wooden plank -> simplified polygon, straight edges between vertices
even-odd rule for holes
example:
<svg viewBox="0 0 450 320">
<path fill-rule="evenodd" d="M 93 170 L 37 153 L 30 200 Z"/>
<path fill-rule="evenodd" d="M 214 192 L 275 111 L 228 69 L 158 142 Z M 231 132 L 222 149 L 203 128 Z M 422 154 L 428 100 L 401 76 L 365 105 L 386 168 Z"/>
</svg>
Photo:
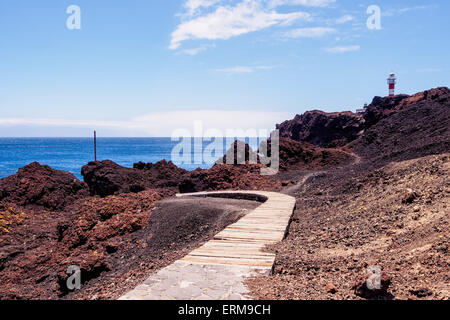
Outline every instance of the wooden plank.
<svg viewBox="0 0 450 320">
<path fill-rule="evenodd" d="M 192 262 L 206 264 L 220 264 L 245 265 L 259 267 L 272 267 L 275 257 L 273 253 L 263 251 L 266 245 L 276 243 L 283 239 L 294 209 L 296 201 L 292 197 L 278 193 L 261 191 L 219 191 L 210 193 L 206 192 L 194 194 L 188 194 L 185 196 L 201 196 L 225 194 L 253 194 L 266 197 L 267 201 L 235 223 L 229 226 L 217 234 L 214 239 L 208 242 L 201 247 L 193 251 L 181 260 Z"/>
<path fill-rule="evenodd" d="M 196 257 L 211 257 L 232 258 L 239 258 L 249 259 L 264 260 L 271 259 L 275 257 L 276 256 L 272 254 L 268 254 L 264 255 L 261 253 L 257 254 L 251 253 L 243 253 L 225 252 L 219 253 L 221 252 L 209 252 L 197 251 L 193 251 L 187 256 Z"/>
<path fill-rule="evenodd" d="M 261 261 L 257 260 L 247 259 L 220 258 L 210 257 L 212 258 L 206 257 L 195 257 L 187 256 L 181 259 L 182 260 L 184 261 L 195 262 L 209 263 L 216 264 L 227 264 L 236 265 L 259 266 L 263 266 L 272 267 L 274 260 Z"/>
</svg>

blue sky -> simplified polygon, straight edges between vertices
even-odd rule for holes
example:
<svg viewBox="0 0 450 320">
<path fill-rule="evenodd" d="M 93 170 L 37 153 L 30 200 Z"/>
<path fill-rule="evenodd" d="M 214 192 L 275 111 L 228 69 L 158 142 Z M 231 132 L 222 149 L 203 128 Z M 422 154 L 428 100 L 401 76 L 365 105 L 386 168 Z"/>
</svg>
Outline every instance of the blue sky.
<svg viewBox="0 0 450 320">
<path fill-rule="evenodd" d="M 271 129 L 276 123 L 308 110 L 340 111 L 357 109 L 377 95 L 387 96 L 386 79 L 390 71 L 395 71 L 399 78 L 397 92 L 410 94 L 437 86 L 449 86 L 449 26 L 450 2 L 434 0 L 365 1 L 361 0 L 217 0 L 109 0 L 38 0 L 0 0 L 0 136 L 89 136 L 95 127 L 104 136 L 168 136 L 177 128 L 191 129 L 194 120 L 202 120 L 206 128 L 240 128 Z M 81 10 L 81 30 L 68 30 L 66 8 L 76 4 Z M 367 29 L 367 9 L 372 4 L 381 8 L 381 30 Z"/>
</svg>

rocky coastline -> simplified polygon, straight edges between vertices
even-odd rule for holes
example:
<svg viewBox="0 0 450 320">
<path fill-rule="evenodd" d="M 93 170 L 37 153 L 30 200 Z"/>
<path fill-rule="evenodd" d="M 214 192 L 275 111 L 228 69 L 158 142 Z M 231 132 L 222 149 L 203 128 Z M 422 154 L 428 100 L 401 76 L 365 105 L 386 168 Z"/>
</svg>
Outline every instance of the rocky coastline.
<svg viewBox="0 0 450 320">
<path fill-rule="evenodd" d="M 273 176 L 260 175 L 263 164 L 248 161 L 255 152 L 246 144 L 244 159 L 238 159 L 236 142 L 221 162 L 234 157 L 234 164 L 216 164 L 210 169 L 184 170 L 165 160 L 153 164 L 140 162 L 128 169 L 108 160 L 87 163 L 81 170 L 84 182 L 69 173 L 53 169 L 35 162 L 23 167 L 15 174 L 0 180 L 0 299 L 113 299 L 136 281 L 186 253 L 189 249 L 208 239 L 201 234 L 210 236 L 240 216 L 236 211 L 221 211 L 219 202 L 215 208 L 196 203 L 202 215 L 183 207 L 188 220 L 183 220 L 178 209 L 160 205 L 177 193 L 223 190 L 268 190 L 294 194 L 306 212 L 296 212 L 288 238 L 273 250 L 278 253 L 274 277 L 267 279 L 252 279 L 248 286 L 255 288 L 262 285 L 262 290 L 255 290 L 255 298 L 309 298 L 327 299 L 391 298 L 450 298 L 450 293 L 442 287 L 450 278 L 447 259 L 448 239 L 442 236 L 449 232 L 448 210 L 450 191 L 449 171 L 450 135 L 450 89 L 443 87 L 421 92 L 411 96 L 375 97 L 363 113 L 310 111 L 277 125 L 280 132 L 280 172 Z M 371 264 L 363 255 L 372 257 L 387 268 L 383 276 L 383 290 L 371 296 L 361 284 L 361 264 Z M 80 265 L 83 277 L 83 290 L 72 292 L 65 287 L 69 265 Z M 394 239 L 390 248 L 380 245 L 386 253 L 374 254 L 372 248 L 382 235 Z M 405 246 L 413 246 L 423 232 L 429 242 L 421 242 L 422 251 L 407 255 Z M 401 286 L 415 277 L 406 268 L 409 262 L 419 264 L 414 272 L 422 285 Z M 411 201 L 396 203 L 394 194 L 408 193 L 410 189 L 415 195 Z M 390 265 L 387 261 L 389 251 L 396 252 L 400 258 Z M 369 198 L 375 191 L 391 199 L 389 203 L 377 198 Z M 374 218 L 374 226 L 363 225 L 364 214 Z M 166 233 L 151 226 L 161 225 L 167 220 L 173 228 L 165 227 Z M 331 258 L 325 254 L 332 249 L 343 254 Z M 313 284 L 315 289 L 305 289 L 302 283 Z M 336 242 L 329 243 L 331 231 Z M 309 229 L 309 238 L 300 232 Z M 436 283 L 433 288 L 428 283 L 431 278 Z M 408 215 L 422 214 L 415 220 Z M 413 223 L 423 218 L 422 226 Z M 413 182 L 421 177 L 423 185 Z M 204 215 L 207 210 L 218 215 Z M 429 256 L 433 263 L 422 260 Z"/>
</svg>

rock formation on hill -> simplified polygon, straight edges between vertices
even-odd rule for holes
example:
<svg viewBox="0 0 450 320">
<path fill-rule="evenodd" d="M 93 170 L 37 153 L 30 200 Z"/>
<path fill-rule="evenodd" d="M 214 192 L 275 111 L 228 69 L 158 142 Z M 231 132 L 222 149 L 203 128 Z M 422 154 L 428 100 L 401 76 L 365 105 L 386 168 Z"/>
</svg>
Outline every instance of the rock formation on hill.
<svg viewBox="0 0 450 320">
<path fill-rule="evenodd" d="M 287 138 L 279 138 L 279 157 L 280 165 L 279 169 L 282 171 L 293 170 L 310 170 L 323 169 L 348 164 L 354 161 L 354 156 L 349 152 L 333 148 L 321 148 L 306 142 L 300 142 Z M 268 139 L 267 141 L 263 141 L 258 152 L 262 152 L 262 148 L 264 143 L 264 150 L 269 158 L 265 158 L 258 153 L 253 151 L 249 145 L 241 141 L 235 141 L 227 152 L 225 156 L 218 160 L 217 164 L 225 162 L 234 156 L 234 160 L 229 163 L 234 165 L 241 164 L 253 164 L 257 163 L 263 165 L 270 166 L 270 161 L 272 146 L 272 140 Z M 253 166 L 250 171 L 254 168 Z"/>
<path fill-rule="evenodd" d="M 237 139 L 230 147 L 227 151 L 225 155 L 216 162 L 218 164 L 245 164 L 246 162 L 257 163 L 259 162 L 259 157 L 257 153 L 253 151 L 251 147 L 246 143 Z"/>
<path fill-rule="evenodd" d="M 280 138 L 280 146 L 279 150 L 280 154 L 280 170 L 284 171 L 291 170 L 314 170 L 318 169 L 320 170 L 332 167 L 348 164 L 354 161 L 354 157 L 347 152 L 338 149 L 317 147 L 307 142 L 300 142 L 285 138 Z"/>
<path fill-rule="evenodd" d="M 380 121 L 415 106 L 418 107 L 424 106 L 424 117 L 428 116 L 427 111 L 440 105 L 443 108 L 439 111 L 448 113 L 448 105 L 450 90 L 446 87 L 441 87 L 417 93 L 411 96 L 407 95 L 399 95 L 392 97 L 375 97 L 372 102 L 361 115 L 350 112 L 327 113 L 320 111 L 309 111 L 292 119 L 277 125 L 277 127 L 280 131 L 280 137 L 288 138 L 300 142 L 308 142 L 317 146 L 326 148 L 341 147 L 356 140 L 363 135 L 364 131 L 374 126 Z M 429 121 L 424 119 L 417 118 L 416 121 Z M 439 115 L 436 119 L 440 119 Z"/>
<path fill-rule="evenodd" d="M 411 96 L 407 95 L 397 95 L 393 97 L 375 97 L 370 105 L 366 109 L 364 113 L 365 127 L 368 128 L 376 124 L 381 120 L 390 116 L 398 112 L 409 108 L 410 107 L 419 103 L 425 103 L 442 104 L 448 102 L 450 91 L 447 87 L 440 87 L 438 88 L 432 89 L 417 93 Z"/>
<path fill-rule="evenodd" d="M 367 128 L 361 138 L 352 144 L 353 150 L 370 161 L 382 165 L 388 162 L 406 160 L 434 154 L 438 154 L 450 151 L 450 90 L 446 88 L 438 88 L 419 93 L 408 97 L 403 97 L 399 102 L 395 98 L 374 98 L 375 103 L 368 107 L 367 114 L 371 114 L 370 119 L 380 119 L 371 126 Z M 382 100 L 387 104 L 381 104 Z"/>
<path fill-rule="evenodd" d="M 350 112 L 328 113 L 320 111 L 309 111 L 301 115 L 297 115 L 293 120 L 286 121 L 276 126 L 280 131 L 280 137 L 288 138 L 297 141 L 307 142 L 320 147 L 330 148 L 343 146 L 359 137 L 364 127 L 364 119 L 361 115 Z"/>
<path fill-rule="evenodd" d="M 180 193 L 186 193 L 202 191 L 231 190 L 278 190 L 282 188 L 280 182 L 268 176 L 261 175 L 261 169 L 266 166 L 259 164 L 227 165 L 228 164 L 220 165 L 215 164 L 211 169 L 204 170 L 202 169 L 198 169 L 187 174 L 179 187 Z"/>
</svg>

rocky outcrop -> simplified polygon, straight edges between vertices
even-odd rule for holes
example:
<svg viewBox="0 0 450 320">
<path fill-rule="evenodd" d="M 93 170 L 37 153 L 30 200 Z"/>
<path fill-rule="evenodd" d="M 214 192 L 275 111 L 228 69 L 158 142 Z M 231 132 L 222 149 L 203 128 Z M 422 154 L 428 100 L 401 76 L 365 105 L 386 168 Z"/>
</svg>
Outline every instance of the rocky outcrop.
<svg viewBox="0 0 450 320">
<path fill-rule="evenodd" d="M 388 289 L 392 281 L 391 275 L 386 271 L 376 266 L 372 266 L 363 271 L 353 285 L 352 288 L 357 296 L 368 299 L 378 296 L 384 296 L 388 295 Z M 380 274 L 377 274 L 376 270 L 379 270 Z"/>
<path fill-rule="evenodd" d="M 450 90 L 446 87 L 440 87 L 438 88 L 432 89 L 417 93 L 411 96 L 407 95 L 397 95 L 393 97 L 375 97 L 370 105 L 366 109 L 364 113 L 365 126 L 368 128 L 376 124 L 381 120 L 390 116 L 398 112 L 409 108 L 419 103 L 447 103 L 450 96 Z"/>
<path fill-rule="evenodd" d="M 72 203 L 76 200 L 89 195 L 88 188 L 86 184 L 78 180 L 75 176 L 68 172 L 53 169 L 46 165 L 41 165 L 35 162 L 19 169 L 17 173 L 13 175 L 0 180 L 0 201 L 12 202 L 20 206 L 37 205 L 53 210 L 61 209 Z"/>
<path fill-rule="evenodd" d="M 98 195 L 102 197 L 124 193 L 136 193 L 147 189 L 166 188 L 176 188 L 182 180 L 182 177 L 187 171 L 176 166 L 171 162 L 167 162 L 164 160 L 154 164 L 148 163 L 136 163 L 133 168 L 129 168 L 123 167 L 114 162 L 109 160 L 99 162 L 91 162 L 84 166 L 81 172 L 89 188 L 92 195 Z"/>
<path fill-rule="evenodd" d="M 297 115 L 293 120 L 286 121 L 276 126 L 280 131 L 280 137 L 282 137 L 301 142 L 307 142 L 320 147 L 330 148 L 343 146 L 359 137 L 364 127 L 364 119 L 361 115 L 350 112 L 328 113 L 320 111 L 309 111 L 301 115 Z"/>
<path fill-rule="evenodd" d="M 83 283 L 100 276 L 102 272 L 114 269 L 109 256 L 118 250 L 127 246 L 125 239 L 136 232 L 147 227 L 151 217 L 151 210 L 157 201 L 161 200 L 162 196 L 156 191 L 148 190 L 137 194 L 125 194 L 103 198 L 95 198 L 82 202 L 71 210 L 74 220 L 60 222 L 56 228 L 58 239 L 58 247 L 65 258 L 58 263 L 58 281 L 61 294 L 68 293 L 66 282 L 68 276 L 66 272 L 70 265 L 80 266 L 81 272 L 81 278 Z"/>
<path fill-rule="evenodd" d="M 96 279 L 100 281 L 105 272 L 117 270 L 127 250 L 135 250 L 137 237 L 133 239 L 136 233 L 148 227 L 152 216 L 151 212 L 156 202 L 162 198 L 158 191 L 149 190 L 136 194 L 130 193 L 103 198 L 86 196 L 86 198 L 78 200 L 61 211 L 53 212 L 50 216 L 45 209 L 30 208 L 22 208 L 25 212 L 19 215 L 21 221 L 10 226 L 8 232 L 2 232 L 0 227 L 0 281 L 2 285 L 0 291 L 0 299 L 51 299 L 62 298 L 71 293 L 65 282 L 71 274 L 66 273 L 71 265 L 80 267 L 82 288 L 90 281 Z M 3 210 L 0 202 L 0 216 Z"/>
<path fill-rule="evenodd" d="M 187 174 L 179 187 L 180 193 L 186 193 L 204 191 L 227 190 L 276 190 L 281 189 L 281 185 L 279 181 L 273 179 L 268 176 L 261 175 L 261 169 L 266 167 L 260 164 L 226 165 L 216 165 L 207 170 L 198 169 Z"/>
<path fill-rule="evenodd" d="M 301 142 L 307 142 L 320 147 L 330 148 L 343 146 L 359 138 L 365 130 L 372 127 L 382 120 L 390 117 L 402 111 L 421 104 L 427 105 L 440 104 L 448 104 L 450 94 L 450 90 L 446 87 L 441 87 L 421 92 L 411 96 L 407 95 L 397 95 L 393 97 L 375 97 L 372 102 L 365 110 L 363 114 L 357 114 L 350 112 L 327 113 L 320 111 L 309 111 L 301 115 L 297 115 L 294 119 L 278 124 L 276 128 L 280 130 L 280 136 L 286 138 Z"/>
<path fill-rule="evenodd" d="M 306 142 L 300 142 L 285 138 L 280 138 L 279 147 L 280 169 L 281 171 L 294 170 L 310 170 L 323 169 L 351 163 L 355 159 L 354 156 L 347 152 L 338 149 L 328 148 L 321 148 Z M 269 138 L 268 143 L 268 155 L 271 156 L 271 141 Z"/>
<path fill-rule="evenodd" d="M 408 95 L 397 95 L 394 97 L 375 97 L 370 105 L 366 107 L 365 111 L 363 115 L 365 121 L 366 127 L 370 127 L 378 122 L 382 119 L 387 117 L 398 111 L 399 106 L 401 102 L 405 99 L 409 97 Z"/>
<path fill-rule="evenodd" d="M 375 103 L 368 107 L 366 117 L 371 126 L 366 129 L 360 139 L 354 143 L 353 149 L 359 154 L 372 162 L 383 165 L 388 162 L 412 159 L 433 154 L 447 153 L 450 148 L 450 90 L 446 88 L 438 88 L 418 93 L 412 96 L 404 96 L 397 102 L 396 97 L 390 98 L 374 98 Z M 367 118 L 368 114 L 372 114 L 371 118 Z"/>
<path fill-rule="evenodd" d="M 257 153 L 253 151 L 251 147 L 246 143 L 237 139 L 230 147 L 227 151 L 225 155 L 216 162 L 218 164 L 244 164 L 247 162 L 255 163 L 259 162 L 259 157 Z"/>
</svg>

